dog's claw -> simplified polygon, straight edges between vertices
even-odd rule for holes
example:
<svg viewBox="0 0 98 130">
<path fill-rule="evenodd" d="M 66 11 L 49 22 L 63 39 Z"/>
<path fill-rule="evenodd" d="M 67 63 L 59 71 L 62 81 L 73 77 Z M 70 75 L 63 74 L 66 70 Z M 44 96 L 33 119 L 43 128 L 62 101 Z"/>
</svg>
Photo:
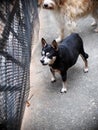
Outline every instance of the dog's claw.
<svg viewBox="0 0 98 130">
<path fill-rule="evenodd" d="M 98 33 L 98 28 L 97 28 L 93 31 L 96 33 Z"/>
</svg>

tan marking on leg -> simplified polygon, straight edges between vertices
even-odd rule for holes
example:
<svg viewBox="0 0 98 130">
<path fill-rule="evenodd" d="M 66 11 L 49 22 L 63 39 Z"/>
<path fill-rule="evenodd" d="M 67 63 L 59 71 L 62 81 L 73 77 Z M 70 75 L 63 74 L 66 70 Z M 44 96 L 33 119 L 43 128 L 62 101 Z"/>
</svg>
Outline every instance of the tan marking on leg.
<svg viewBox="0 0 98 130">
<path fill-rule="evenodd" d="M 84 72 L 87 73 L 88 71 L 88 62 L 86 58 L 86 61 L 82 55 L 81 56 L 83 60 L 85 65 L 84 68 Z"/>
</svg>

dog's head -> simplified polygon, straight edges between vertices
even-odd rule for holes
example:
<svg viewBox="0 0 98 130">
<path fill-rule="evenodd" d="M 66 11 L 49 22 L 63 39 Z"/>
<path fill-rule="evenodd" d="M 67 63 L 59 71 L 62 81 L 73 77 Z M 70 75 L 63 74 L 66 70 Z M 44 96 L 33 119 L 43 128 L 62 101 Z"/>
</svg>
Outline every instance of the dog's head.
<svg viewBox="0 0 98 130">
<path fill-rule="evenodd" d="M 57 43 L 55 40 L 50 44 L 52 45 L 48 44 L 47 44 L 46 40 L 43 38 L 41 39 L 42 45 L 42 49 L 41 54 L 42 56 L 40 60 L 43 65 L 52 65 L 55 61 L 57 57 L 58 48 L 58 44 Z"/>
<path fill-rule="evenodd" d="M 43 8 L 48 9 L 54 9 L 58 7 L 60 7 L 64 4 L 66 0 L 43 0 Z"/>
</svg>

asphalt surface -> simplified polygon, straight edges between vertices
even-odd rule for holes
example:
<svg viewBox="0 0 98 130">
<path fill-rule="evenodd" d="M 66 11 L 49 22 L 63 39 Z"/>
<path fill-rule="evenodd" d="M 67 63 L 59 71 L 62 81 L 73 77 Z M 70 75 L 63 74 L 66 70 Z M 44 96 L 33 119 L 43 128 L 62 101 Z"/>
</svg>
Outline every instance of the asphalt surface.
<svg viewBox="0 0 98 130">
<path fill-rule="evenodd" d="M 50 71 L 48 66 L 43 66 L 40 62 L 41 43 L 40 41 L 41 37 L 44 37 L 50 44 L 52 40 L 57 37 L 58 33 L 57 29 L 59 28 L 55 25 L 55 24 L 54 20 L 48 10 L 41 10 L 40 13 L 40 26 L 39 39 L 35 36 L 36 37 L 33 43 L 34 44 L 33 49 L 32 56 L 31 69 L 30 78 L 31 76 L 31 81 L 30 94 L 29 99 L 31 96 L 30 102 L 30 106 L 26 108 L 22 126 L 22 130 L 98 130 L 98 34 L 93 32 L 94 27 L 91 27 L 92 18 L 90 17 L 85 18 L 78 21 L 78 28 L 77 30 L 82 38 L 84 42 L 84 46 L 85 50 L 89 55 L 88 64 L 89 62 L 89 72 L 84 74 L 83 69 L 84 64 L 80 56 L 77 62 L 73 67 L 69 69 L 68 73 L 67 86 L 68 92 L 62 94 L 61 95 L 60 90 L 62 86 L 62 82 L 61 78 L 59 74 L 56 75 L 57 79 L 56 83 L 51 83 L 50 80 L 51 76 Z"/>
</svg>

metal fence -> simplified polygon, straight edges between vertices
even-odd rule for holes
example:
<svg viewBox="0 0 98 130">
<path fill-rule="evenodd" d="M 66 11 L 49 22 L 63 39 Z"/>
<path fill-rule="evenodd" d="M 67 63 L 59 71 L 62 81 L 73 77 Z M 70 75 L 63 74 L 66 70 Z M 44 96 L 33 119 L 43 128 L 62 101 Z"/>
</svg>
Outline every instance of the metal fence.
<svg viewBox="0 0 98 130">
<path fill-rule="evenodd" d="M 37 7 L 36 0 L 0 0 L 0 130 L 20 130 L 24 111 L 25 110 L 25 106 L 26 100 L 28 96 L 30 84 L 29 79 L 30 74 L 29 73 L 30 70 L 31 46 L 33 31 L 34 29 L 33 24 L 36 19 L 37 15 Z"/>
</svg>

